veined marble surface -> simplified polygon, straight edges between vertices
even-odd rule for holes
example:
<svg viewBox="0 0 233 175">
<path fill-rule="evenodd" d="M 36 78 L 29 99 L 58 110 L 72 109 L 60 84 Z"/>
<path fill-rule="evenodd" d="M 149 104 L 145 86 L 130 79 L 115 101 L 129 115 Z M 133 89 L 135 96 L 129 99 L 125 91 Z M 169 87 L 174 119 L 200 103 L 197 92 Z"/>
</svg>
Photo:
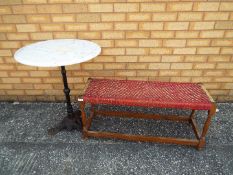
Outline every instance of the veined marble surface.
<svg viewBox="0 0 233 175">
<path fill-rule="evenodd" d="M 101 50 L 101 47 L 95 43 L 86 40 L 72 39 L 57 39 L 53 40 L 50 40 L 38 42 L 28 45 L 17 50 L 15 54 L 14 55 L 15 60 L 18 62 L 26 65 L 44 67 L 53 67 L 69 65 L 75 64 L 87 61 L 95 57 L 100 54 Z"/>
</svg>

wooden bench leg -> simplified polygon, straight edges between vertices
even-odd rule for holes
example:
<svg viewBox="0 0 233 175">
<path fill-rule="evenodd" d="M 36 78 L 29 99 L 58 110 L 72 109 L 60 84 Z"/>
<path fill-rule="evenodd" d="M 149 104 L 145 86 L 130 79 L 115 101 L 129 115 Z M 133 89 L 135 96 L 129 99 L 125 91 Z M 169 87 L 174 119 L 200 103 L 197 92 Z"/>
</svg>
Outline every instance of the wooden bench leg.
<svg viewBox="0 0 233 175">
<path fill-rule="evenodd" d="M 205 146 L 206 140 L 205 142 L 205 137 L 207 133 L 208 129 L 210 125 L 211 120 L 214 115 L 216 111 L 216 104 L 214 103 L 212 103 L 212 107 L 211 108 L 208 112 L 208 116 L 206 120 L 203 128 L 202 133 L 199 140 L 199 144 L 197 145 L 197 149 L 199 150 Z"/>
<path fill-rule="evenodd" d="M 84 137 L 82 138 L 87 139 L 88 135 L 87 137 L 87 130 L 86 126 L 87 124 L 87 120 L 85 110 L 85 102 L 82 101 L 80 105 L 81 112 L 82 114 L 81 113 L 82 118 L 83 132 L 82 130 L 83 136 Z"/>
</svg>

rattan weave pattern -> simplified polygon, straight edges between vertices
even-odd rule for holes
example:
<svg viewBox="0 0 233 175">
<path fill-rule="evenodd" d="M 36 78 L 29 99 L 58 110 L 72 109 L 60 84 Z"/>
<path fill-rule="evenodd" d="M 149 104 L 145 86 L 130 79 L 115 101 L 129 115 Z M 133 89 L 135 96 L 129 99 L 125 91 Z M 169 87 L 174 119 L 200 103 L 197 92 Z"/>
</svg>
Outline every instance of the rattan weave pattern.
<svg viewBox="0 0 233 175">
<path fill-rule="evenodd" d="M 83 97 L 84 101 L 94 104 L 108 104 L 117 105 L 136 106 L 149 107 L 172 108 L 194 109 L 199 110 L 209 110 L 211 107 L 211 103 L 208 96 L 201 87 L 201 86 L 195 83 L 188 83 L 166 82 L 145 81 L 129 80 L 119 80 L 97 79 L 91 79 L 91 80 L 85 92 Z"/>
</svg>

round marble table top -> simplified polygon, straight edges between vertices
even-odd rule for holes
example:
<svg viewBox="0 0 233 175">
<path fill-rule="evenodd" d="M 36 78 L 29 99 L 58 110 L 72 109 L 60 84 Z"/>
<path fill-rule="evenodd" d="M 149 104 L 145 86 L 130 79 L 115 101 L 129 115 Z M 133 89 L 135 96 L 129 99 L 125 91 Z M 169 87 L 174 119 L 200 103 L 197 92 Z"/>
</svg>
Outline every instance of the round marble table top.
<svg viewBox="0 0 233 175">
<path fill-rule="evenodd" d="M 26 65 L 44 67 L 52 67 L 70 65 L 79 63 L 87 61 L 95 57 L 100 54 L 101 50 L 100 46 L 95 43 L 86 40 L 72 39 L 54 39 L 56 40 L 51 40 L 43 41 L 31 44 L 21 48 L 15 52 L 14 57 L 17 62 L 18 62 Z"/>
</svg>

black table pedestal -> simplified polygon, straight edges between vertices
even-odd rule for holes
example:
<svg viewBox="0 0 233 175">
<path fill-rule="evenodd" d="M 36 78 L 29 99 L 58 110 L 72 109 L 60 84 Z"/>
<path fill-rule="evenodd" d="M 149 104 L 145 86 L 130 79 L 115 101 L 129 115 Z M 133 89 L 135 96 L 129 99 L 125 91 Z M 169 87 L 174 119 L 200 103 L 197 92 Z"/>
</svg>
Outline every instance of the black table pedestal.
<svg viewBox="0 0 233 175">
<path fill-rule="evenodd" d="M 63 130 L 67 130 L 70 131 L 75 129 L 81 131 L 82 127 L 81 115 L 81 111 L 80 110 L 74 111 L 72 105 L 71 106 L 70 95 L 70 88 L 69 90 L 67 79 L 65 66 L 61 66 L 61 73 L 63 78 L 64 90 L 65 95 L 66 99 L 67 115 L 57 126 L 48 130 L 48 134 L 50 135 L 54 135 Z"/>
</svg>

